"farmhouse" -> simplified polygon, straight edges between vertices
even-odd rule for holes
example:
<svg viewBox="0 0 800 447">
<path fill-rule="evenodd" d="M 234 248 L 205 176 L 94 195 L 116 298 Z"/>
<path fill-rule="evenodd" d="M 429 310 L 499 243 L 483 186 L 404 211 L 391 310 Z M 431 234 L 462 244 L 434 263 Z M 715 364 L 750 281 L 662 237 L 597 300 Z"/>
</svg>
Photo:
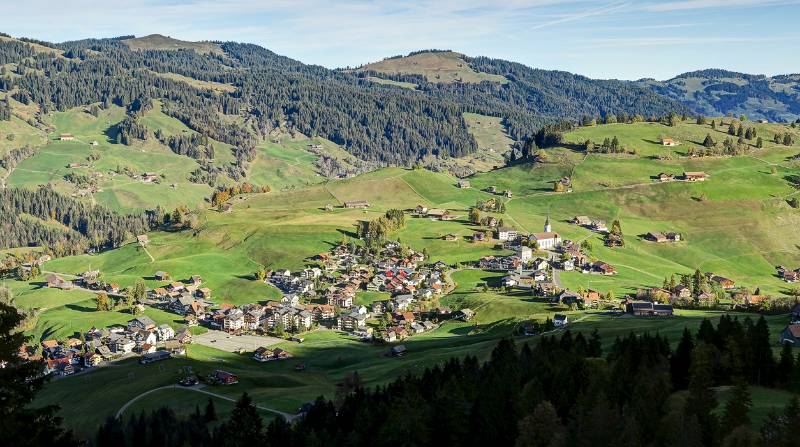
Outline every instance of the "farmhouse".
<svg viewBox="0 0 800 447">
<path fill-rule="evenodd" d="M 355 200 L 351 201 L 345 201 L 344 203 L 344 207 L 346 208 L 363 209 L 368 208 L 371 206 L 369 202 L 365 200 Z"/>
<path fill-rule="evenodd" d="M 146 183 L 151 183 L 157 180 L 158 178 L 158 174 L 154 172 L 144 172 L 141 176 L 141 180 Z"/>
<path fill-rule="evenodd" d="M 219 370 L 215 370 L 210 376 L 211 379 L 223 385 L 230 385 L 238 383 L 238 377 L 231 373 L 225 371 Z"/>
<path fill-rule="evenodd" d="M 735 283 L 733 280 L 711 273 L 706 273 L 705 275 L 709 282 L 713 282 L 720 286 L 721 288 L 726 289 L 731 289 L 735 288 Z"/>
<path fill-rule="evenodd" d="M 155 280 L 160 281 L 164 281 L 169 280 L 170 276 L 167 272 L 161 271 L 157 271 L 154 276 Z"/>
<path fill-rule="evenodd" d="M 646 239 L 653 242 L 661 243 L 663 242 L 667 242 L 667 239 L 666 235 L 660 232 L 650 232 L 645 235 L 645 239 Z"/>
<path fill-rule="evenodd" d="M 591 225 L 592 222 L 588 216 L 575 216 L 571 221 L 571 223 L 581 226 L 587 226 Z"/>
<path fill-rule="evenodd" d="M 168 359 L 171 358 L 171 352 L 164 350 L 160 351 L 157 351 L 143 354 L 140 363 L 142 364 L 146 364 Z"/>
<path fill-rule="evenodd" d="M 448 210 L 435 208 L 428 209 L 426 216 L 444 221 L 446 220 L 450 220 L 450 213 Z"/>
<path fill-rule="evenodd" d="M 428 212 L 428 208 L 425 206 L 420 204 L 416 206 L 415 211 L 416 214 L 422 216 L 426 215 Z"/>
<path fill-rule="evenodd" d="M 57 274 L 50 273 L 46 277 L 47 284 L 49 288 L 68 289 L 72 287 L 72 282 L 66 281 Z"/>
<path fill-rule="evenodd" d="M 701 182 L 706 180 L 708 176 L 705 172 L 699 171 L 697 172 L 684 172 L 683 177 L 685 181 L 692 182 Z"/>
<path fill-rule="evenodd" d="M 486 233 L 482 232 L 477 232 L 472 235 L 472 241 L 475 242 L 481 242 L 486 241 L 487 237 L 486 238 Z"/>
<path fill-rule="evenodd" d="M 156 324 L 154 320 L 147 316 L 139 316 L 129 321 L 127 327 L 129 331 L 140 330 L 150 331 L 156 329 Z"/>
<path fill-rule="evenodd" d="M 138 235 L 137 238 L 137 242 L 141 245 L 147 245 L 149 242 L 149 238 L 148 236 L 143 234 L 144 235 Z"/>
<path fill-rule="evenodd" d="M 657 177 L 660 182 L 666 182 L 673 181 L 675 177 L 674 174 L 672 174 L 661 172 L 663 173 L 659 173 Z"/>
<path fill-rule="evenodd" d="M 505 190 L 503 193 L 504 196 L 508 198 L 511 198 L 513 194 L 511 190 Z"/>
<path fill-rule="evenodd" d="M 567 325 L 568 323 L 568 319 L 567 315 L 561 314 L 555 314 L 553 318 L 553 323 L 555 327 L 562 327 Z"/>
<path fill-rule="evenodd" d="M 456 241 L 458 238 L 458 236 L 454 234 L 450 233 L 443 236 L 442 237 L 443 240 L 448 241 Z"/>
<path fill-rule="evenodd" d="M 67 133 L 63 133 L 59 135 L 59 140 L 62 141 L 74 141 L 75 139 L 75 137 L 71 134 Z"/>
<path fill-rule="evenodd" d="M 467 189 L 471 187 L 470 182 L 465 180 L 459 180 L 457 184 L 458 188 L 463 189 Z"/>
<path fill-rule="evenodd" d="M 671 305 L 667 304 L 659 304 L 646 301 L 630 301 L 625 304 L 626 312 L 635 316 L 646 317 L 652 317 L 673 316 L 673 309 Z"/>
<path fill-rule="evenodd" d="M 663 146 L 677 146 L 678 144 L 673 138 L 667 137 L 661 137 L 661 142 Z"/>
</svg>

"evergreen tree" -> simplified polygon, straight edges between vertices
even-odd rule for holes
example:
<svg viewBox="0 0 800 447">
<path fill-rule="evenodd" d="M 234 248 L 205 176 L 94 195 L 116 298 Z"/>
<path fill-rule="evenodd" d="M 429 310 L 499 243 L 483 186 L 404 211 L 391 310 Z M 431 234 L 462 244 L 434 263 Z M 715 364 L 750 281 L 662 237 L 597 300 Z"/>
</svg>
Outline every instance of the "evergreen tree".
<svg viewBox="0 0 800 447">
<path fill-rule="evenodd" d="M 707 134 L 703 142 L 703 146 L 707 148 L 713 148 L 715 145 L 715 143 L 710 134 Z"/>
<path fill-rule="evenodd" d="M 725 405 L 722 421 L 722 425 L 725 429 L 730 430 L 742 426 L 749 426 L 750 422 L 748 415 L 752 405 L 752 401 L 749 390 L 746 383 L 740 381 L 734 387 L 732 392 Z"/>
<path fill-rule="evenodd" d="M 223 424 L 215 435 L 216 444 L 225 447 L 237 447 L 251 444 L 254 440 L 258 440 L 262 439 L 263 433 L 263 422 L 249 395 L 245 392 L 237 402 L 229 420 Z"/>
</svg>

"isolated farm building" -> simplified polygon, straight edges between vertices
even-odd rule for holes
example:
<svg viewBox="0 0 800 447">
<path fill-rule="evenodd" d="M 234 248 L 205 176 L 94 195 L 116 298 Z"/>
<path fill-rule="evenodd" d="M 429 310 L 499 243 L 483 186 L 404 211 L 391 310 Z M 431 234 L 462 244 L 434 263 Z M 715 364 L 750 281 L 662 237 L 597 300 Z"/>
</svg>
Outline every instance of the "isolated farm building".
<svg viewBox="0 0 800 447">
<path fill-rule="evenodd" d="M 667 239 L 666 235 L 660 232 L 650 232 L 645 235 L 645 239 L 649 240 L 649 241 L 661 243 L 663 242 L 667 242 L 668 239 Z"/>
<path fill-rule="evenodd" d="M 475 242 L 481 242 L 486 240 L 486 234 L 483 232 L 477 232 L 472 235 L 472 241 Z"/>
<path fill-rule="evenodd" d="M 664 137 L 660 139 L 663 146 L 676 146 L 679 144 L 672 138 L 668 137 Z"/>
<path fill-rule="evenodd" d="M 561 314 L 555 314 L 552 321 L 555 327 L 562 327 L 568 324 L 568 319 L 567 315 Z"/>
<path fill-rule="evenodd" d="M 162 281 L 164 281 L 169 280 L 170 276 L 168 272 L 162 271 L 157 271 L 154 276 L 155 280 Z"/>
<path fill-rule="evenodd" d="M 513 194 L 511 190 L 505 190 L 503 193 L 504 196 L 508 198 L 510 198 L 514 195 Z"/>
<path fill-rule="evenodd" d="M 450 217 L 450 212 L 445 209 L 432 208 L 427 211 L 426 216 L 437 219 L 442 220 L 450 220 L 449 215 Z"/>
<path fill-rule="evenodd" d="M 148 236 L 143 234 L 144 235 L 138 235 L 137 238 L 137 242 L 142 245 L 147 245 L 149 242 L 149 238 Z"/>
<path fill-rule="evenodd" d="M 666 237 L 669 242 L 678 242 L 682 240 L 682 236 L 680 233 L 674 232 L 668 232 L 667 234 L 666 232 Z"/>
<path fill-rule="evenodd" d="M 407 352 L 407 348 L 403 345 L 399 345 L 392 347 L 390 350 L 390 354 L 395 357 L 400 357 L 404 356 Z"/>
<path fill-rule="evenodd" d="M 673 307 L 668 304 L 657 304 L 647 301 L 631 301 L 626 304 L 626 312 L 635 316 L 653 317 L 666 316 L 672 316 L 673 312 Z"/>
<path fill-rule="evenodd" d="M 470 188 L 471 186 L 469 181 L 465 180 L 459 180 L 457 184 L 459 188 L 464 189 Z"/>
<path fill-rule="evenodd" d="M 706 273 L 706 276 L 710 282 L 714 282 L 722 288 L 725 289 L 731 289 L 735 288 L 735 282 L 732 280 L 722 276 L 716 275 L 710 273 Z"/>
<path fill-rule="evenodd" d="M 464 321 L 468 321 L 472 319 L 475 315 L 475 312 L 468 308 L 464 308 L 466 309 L 461 309 L 460 311 L 456 312 L 456 318 Z"/>
<path fill-rule="evenodd" d="M 598 261 L 592 266 L 595 270 L 604 275 L 612 275 L 616 274 L 616 269 L 608 263 Z"/>
<path fill-rule="evenodd" d="M 344 203 L 344 207 L 347 208 L 356 208 L 361 209 L 368 208 L 370 207 L 370 203 L 368 201 L 364 200 L 355 200 L 351 201 L 345 201 Z"/>
<path fill-rule="evenodd" d="M 596 220 L 591 223 L 590 228 L 594 231 L 604 233 L 609 231 L 605 222 L 601 220 Z"/>
<path fill-rule="evenodd" d="M 415 209 L 415 213 L 418 215 L 425 215 L 428 213 L 428 209 L 426 206 L 419 204 L 421 205 L 417 205 Z"/>
<path fill-rule="evenodd" d="M 658 174 L 658 180 L 661 182 L 668 182 L 674 180 L 674 174 L 664 173 L 663 172 Z"/>
<path fill-rule="evenodd" d="M 148 183 L 155 182 L 158 178 L 158 174 L 154 172 L 144 172 L 141 177 L 142 181 Z"/>
<path fill-rule="evenodd" d="M 238 377 L 234 374 L 221 370 L 217 370 L 212 373 L 212 379 L 214 379 L 221 384 L 226 385 L 230 385 L 238 383 Z"/>
<path fill-rule="evenodd" d="M 67 133 L 63 133 L 59 135 L 59 140 L 62 141 L 74 141 L 75 139 L 75 137 L 71 134 Z"/>
<path fill-rule="evenodd" d="M 707 173 L 700 171 L 696 172 L 684 172 L 683 176 L 685 181 L 694 182 L 698 182 L 705 181 L 707 177 Z"/>
<path fill-rule="evenodd" d="M 454 234 L 450 233 L 452 234 L 447 234 L 443 236 L 442 237 L 443 240 L 448 241 L 456 241 L 458 238 L 458 236 Z"/>
<path fill-rule="evenodd" d="M 782 345 L 788 343 L 793 346 L 800 346 L 800 324 L 797 323 L 786 326 L 779 336 L 779 343 Z"/>
<path fill-rule="evenodd" d="M 591 225 L 591 221 L 589 217 L 587 216 L 575 216 L 571 221 L 571 223 L 581 226 L 587 226 Z"/>
<path fill-rule="evenodd" d="M 53 288 L 66 289 L 71 288 L 72 284 L 68 281 L 66 281 L 57 274 L 50 273 L 46 277 L 47 284 L 49 288 Z"/>
</svg>

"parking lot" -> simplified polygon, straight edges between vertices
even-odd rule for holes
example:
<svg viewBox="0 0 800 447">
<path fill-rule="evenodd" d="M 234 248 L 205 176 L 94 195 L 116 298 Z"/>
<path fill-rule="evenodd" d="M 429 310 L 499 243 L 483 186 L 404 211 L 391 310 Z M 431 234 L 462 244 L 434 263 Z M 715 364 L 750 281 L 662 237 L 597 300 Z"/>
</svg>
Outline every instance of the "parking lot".
<svg viewBox="0 0 800 447">
<path fill-rule="evenodd" d="M 209 330 L 208 332 L 193 337 L 193 343 L 215 348 L 229 352 L 237 352 L 241 350 L 248 351 L 253 351 L 260 347 L 266 347 L 280 343 L 284 340 L 278 338 L 266 336 L 244 335 L 233 335 L 222 331 L 214 330 Z"/>
</svg>

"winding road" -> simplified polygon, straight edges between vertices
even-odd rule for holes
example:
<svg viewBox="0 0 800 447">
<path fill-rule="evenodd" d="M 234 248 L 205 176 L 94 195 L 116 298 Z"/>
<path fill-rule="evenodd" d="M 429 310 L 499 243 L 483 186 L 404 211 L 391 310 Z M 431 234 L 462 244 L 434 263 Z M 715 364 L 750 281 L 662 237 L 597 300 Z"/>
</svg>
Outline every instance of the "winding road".
<svg viewBox="0 0 800 447">
<path fill-rule="evenodd" d="M 164 390 L 181 390 L 192 391 L 204 394 L 231 402 L 236 402 L 236 399 L 232 398 L 205 390 L 203 385 L 200 385 L 192 387 L 184 387 L 176 385 L 169 385 L 152 389 L 136 396 L 124 404 L 117 412 L 115 416 L 119 420 L 130 405 L 152 393 Z M 256 404 L 255 407 L 260 410 L 267 411 L 281 416 L 290 422 L 297 417 L 297 416 L 274 409 L 261 406 Z"/>
</svg>

